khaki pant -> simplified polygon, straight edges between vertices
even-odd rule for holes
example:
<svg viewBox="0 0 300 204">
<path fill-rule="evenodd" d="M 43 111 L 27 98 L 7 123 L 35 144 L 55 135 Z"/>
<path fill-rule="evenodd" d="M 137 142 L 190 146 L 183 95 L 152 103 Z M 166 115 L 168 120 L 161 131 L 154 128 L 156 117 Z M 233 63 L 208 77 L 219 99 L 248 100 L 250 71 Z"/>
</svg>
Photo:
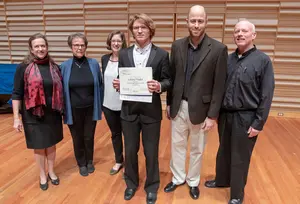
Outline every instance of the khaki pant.
<svg viewBox="0 0 300 204">
<path fill-rule="evenodd" d="M 189 119 L 188 106 L 188 102 L 182 99 L 180 108 L 176 117 L 172 121 L 172 135 L 171 154 L 171 158 L 170 167 L 173 174 L 172 182 L 177 185 L 182 183 L 187 182 L 189 186 L 194 187 L 199 185 L 200 179 L 200 173 L 202 157 L 206 141 L 206 135 L 208 134 L 201 129 L 202 124 L 193 125 Z M 190 137 L 190 161 L 188 170 L 188 174 L 186 176 L 185 166 L 186 154 L 188 142 L 188 137 Z"/>
</svg>

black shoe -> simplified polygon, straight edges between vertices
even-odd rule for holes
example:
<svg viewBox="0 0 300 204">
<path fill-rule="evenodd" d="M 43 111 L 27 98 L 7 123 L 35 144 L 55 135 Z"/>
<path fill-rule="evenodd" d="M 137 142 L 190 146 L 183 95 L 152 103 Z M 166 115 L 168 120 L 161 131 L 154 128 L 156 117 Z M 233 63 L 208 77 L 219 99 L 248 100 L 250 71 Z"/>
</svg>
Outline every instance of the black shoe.
<svg viewBox="0 0 300 204">
<path fill-rule="evenodd" d="M 164 189 L 164 192 L 169 193 L 169 192 L 173 192 L 177 187 L 182 185 L 186 183 L 185 182 L 181 184 L 177 184 L 179 185 L 172 183 L 174 182 L 169 182 L 171 183 L 168 183 Z"/>
<path fill-rule="evenodd" d="M 93 173 L 95 170 L 95 168 L 92 162 L 91 164 L 87 164 L 87 169 L 88 173 Z"/>
<path fill-rule="evenodd" d="M 53 185 L 59 185 L 60 181 L 58 176 L 57 179 L 52 179 L 48 173 L 48 177 Z"/>
<path fill-rule="evenodd" d="M 242 204 L 243 200 L 242 202 L 242 199 L 232 199 L 227 203 L 230 204 Z"/>
<path fill-rule="evenodd" d="M 124 193 L 124 199 L 126 200 L 130 200 L 134 195 L 136 191 L 136 189 L 126 188 L 125 192 Z"/>
<path fill-rule="evenodd" d="M 111 168 L 110 173 L 110 175 L 114 175 L 118 173 L 123 167 L 123 164 L 121 164 L 119 168 L 116 170 L 113 168 Z"/>
<path fill-rule="evenodd" d="M 231 187 L 228 185 L 218 185 L 216 184 L 216 180 L 210 180 L 206 181 L 204 185 L 208 188 L 222 188 Z"/>
<path fill-rule="evenodd" d="M 79 172 L 81 176 L 88 176 L 88 170 L 86 166 L 81 166 L 83 167 L 79 167 Z"/>
<path fill-rule="evenodd" d="M 195 200 L 199 198 L 200 192 L 198 186 L 194 187 L 189 187 L 190 189 L 189 193 L 191 197 L 191 198 Z"/>
<path fill-rule="evenodd" d="M 44 191 L 46 191 L 48 188 L 48 179 L 45 184 L 38 183 L 40 184 L 40 189 Z"/>
<path fill-rule="evenodd" d="M 157 199 L 157 193 L 149 192 L 148 194 L 147 192 L 146 203 L 149 204 L 155 204 Z"/>
</svg>

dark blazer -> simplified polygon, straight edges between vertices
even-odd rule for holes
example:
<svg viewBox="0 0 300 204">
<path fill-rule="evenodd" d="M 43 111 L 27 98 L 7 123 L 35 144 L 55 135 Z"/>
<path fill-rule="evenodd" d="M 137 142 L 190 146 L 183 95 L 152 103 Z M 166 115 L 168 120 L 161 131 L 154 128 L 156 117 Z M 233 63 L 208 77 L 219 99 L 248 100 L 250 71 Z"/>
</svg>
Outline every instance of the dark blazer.
<svg viewBox="0 0 300 204">
<path fill-rule="evenodd" d="M 104 73 L 106 68 L 111 55 L 113 54 L 111 52 L 110 54 L 106 54 L 101 57 L 101 67 L 103 79 L 104 79 Z"/>
<path fill-rule="evenodd" d="M 217 118 L 219 113 L 220 108 L 223 97 L 227 67 L 227 57 L 228 59 L 227 47 L 223 44 L 205 35 L 203 39 L 203 43 L 201 47 L 200 54 L 195 61 L 190 80 L 188 91 L 188 104 L 190 121 L 194 124 L 199 124 L 203 122 L 206 117 L 213 118 Z M 188 50 L 189 37 L 186 37 L 173 42 L 171 50 L 171 61 L 170 70 L 173 87 L 167 94 L 167 105 L 170 105 L 170 117 L 175 118 L 179 109 L 184 89 L 186 62 Z"/>
<path fill-rule="evenodd" d="M 152 103 L 147 103 L 127 101 L 122 101 L 121 116 L 122 119 L 128 121 L 134 121 L 139 115 L 142 122 L 147 123 L 152 123 L 161 121 L 162 117 L 162 108 L 161 103 L 160 94 L 154 92 L 152 98 Z M 167 91 L 171 86 L 171 80 L 169 72 L 169 54 L 164 50 L 152 44 L 151 52 L 150 53 L 149 58 L 146 65 L 148 67 L 152 67 L 153 71 L 153 79 L 159 81 L 161 85 L 161 92 Z M 135 67 L 133 56 L 133 52 L 134 46 L 121 50 L 119 54 L 119 69 L 122 67 Z"/>
</svg>

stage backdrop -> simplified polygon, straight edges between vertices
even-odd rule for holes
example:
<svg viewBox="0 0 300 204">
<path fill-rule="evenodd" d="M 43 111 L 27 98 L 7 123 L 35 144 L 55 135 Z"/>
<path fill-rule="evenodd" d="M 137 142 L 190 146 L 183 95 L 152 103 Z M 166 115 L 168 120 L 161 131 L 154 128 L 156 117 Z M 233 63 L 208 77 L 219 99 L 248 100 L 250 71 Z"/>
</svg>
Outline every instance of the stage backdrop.
<svg viewBox="0 0 300 204">
<path fill-rule="evenodd" d="M 39 32 L 45 33 L 50 41 L 50 53 L 58 63 L 70 57 L 71 53 L 67 45 L 67 37 L 70 33 L 79 32 L 85 33 L 89 41 L 87 53 L 89 57 L 100 59 L 103 54 L 108 52 L 105 45 L 107 34 L 113 30 L 121 30 L 126 33 L 130 45 L 133 40 L 127 27 L 130 16 L 136 13 L 143 12 L 148 14 L 154 19 L 157 29 L 153 42 L 169 51 L 172 42 L 176 39 L 188 35 L 185 20 L 189 7 L 195 4 L 202 4 L 207 9 L 208 17 L 208 27 L 207 31 L 209 35 L 226 44 L 231 52 L 235 49 L 232 39 L 232 33 L 234 25 L 239 18 L 247 18 L 257 26 L 257 34 L 256 46 L 267 53 L 272 59 L 275 68 L 276 86 L 275 95 L 272 106 L 272 114 L 279 115 L 292 115 L 300 114 L 300 48 L 299 44 L 300 38 L 300 4 L 299 0 L 263 1 L 212 0 L 206 1 L 172 0 L 65 0 L 21 0 L 5 0 L 0 2 L 0 63 L 19 63 L 27 51 L 27 40 L 30 35 Z"/>
</svg>

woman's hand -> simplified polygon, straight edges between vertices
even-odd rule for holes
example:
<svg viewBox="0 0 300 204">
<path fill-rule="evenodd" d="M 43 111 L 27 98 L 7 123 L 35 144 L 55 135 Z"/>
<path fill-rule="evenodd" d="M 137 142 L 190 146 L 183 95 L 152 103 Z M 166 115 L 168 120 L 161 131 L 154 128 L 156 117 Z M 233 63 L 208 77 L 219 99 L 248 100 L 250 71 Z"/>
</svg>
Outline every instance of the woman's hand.
<svg viewBox="0 0 300 204">
<path fill-rule="evenodd" d="M 14 126 L 13 124 L 14 129 L 15 129 L 19 132 L 21 132 L 23 130 L 23 126 L 22 122 L 19 118 L 15 118 L 17 119 L 14 119 Z"/>
<path fill-rule="evenodd" d="M 114 79 L 113 82 L 113 86 L 118 92 L 120 88 L 120 80 L 118 79 Z"/>
</svg>

